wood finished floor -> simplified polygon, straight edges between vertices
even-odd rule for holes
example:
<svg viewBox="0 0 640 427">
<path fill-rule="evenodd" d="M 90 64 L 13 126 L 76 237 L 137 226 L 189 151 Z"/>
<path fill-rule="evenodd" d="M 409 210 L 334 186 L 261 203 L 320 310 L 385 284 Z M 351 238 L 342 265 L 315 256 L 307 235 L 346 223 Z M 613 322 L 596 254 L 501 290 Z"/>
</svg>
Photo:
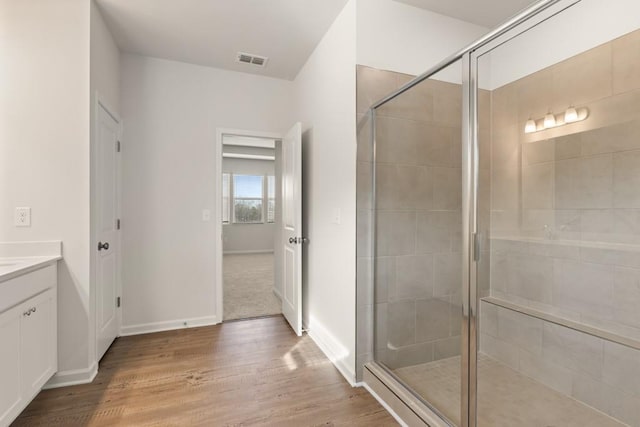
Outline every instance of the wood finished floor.
<svg viewBox="0 0 640 427">
<path fill-rule="evenodd" d="M 393 426 L 398 425 L 365 389 L 351 387 L 308 336 L 297 338 L 281 316 L 232 322 L 216 326 L 187 329 L 117 339 L 100 364 L 100 370 L 94 383 L 42 391 L 15 422 L 13 426 L 323 426 Z"/>
</svg>

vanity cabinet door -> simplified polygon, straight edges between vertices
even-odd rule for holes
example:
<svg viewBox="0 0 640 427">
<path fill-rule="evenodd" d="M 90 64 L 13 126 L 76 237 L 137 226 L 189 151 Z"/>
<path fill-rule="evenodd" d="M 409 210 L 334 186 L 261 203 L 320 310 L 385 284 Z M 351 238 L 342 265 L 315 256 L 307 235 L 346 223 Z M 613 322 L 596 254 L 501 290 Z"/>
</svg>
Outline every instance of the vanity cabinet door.
<svg viewBox="0 0 640 427">
<path fill-rule="evenodd" d="M 20 347 L 20 326 L 22 313 L 19 306 L 8 310 L 0 314 L 0 425 L 4 425 L 13 419 L 22 408 L 21 384 L 20 375 L 21 370 Z"/>
<path fill-rule="evenodd" d="M 31 399 L 36 395 L 57 369 L 57 347 L 56 325 L 57 321 L 56 308 L 56 292 L 53 288 L 22 304 L 21 323 L 21 338 L 22 372 L 22 387 L 24 398 Z"/>
</svg>

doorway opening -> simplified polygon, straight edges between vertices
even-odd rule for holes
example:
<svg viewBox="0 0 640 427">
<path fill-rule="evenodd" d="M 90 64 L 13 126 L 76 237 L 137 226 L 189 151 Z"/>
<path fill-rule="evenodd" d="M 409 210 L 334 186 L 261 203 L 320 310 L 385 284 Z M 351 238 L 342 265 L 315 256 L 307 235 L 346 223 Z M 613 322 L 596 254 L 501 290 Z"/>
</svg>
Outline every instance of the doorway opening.
<svg viewBox="0 0 640 427">
<path fill-rule="evenodd" d="M 277 250 L 279 234 L 280 193 L 277 189 L 281 187 L 280 155 L 280 138 L 229 133 L 222 135 L 222 244 L 223 314 L 223 321 L 243 319 L 281 314 L 282 310 L 280 273 L 278 269 L 280 257 Z"/>
</svg>

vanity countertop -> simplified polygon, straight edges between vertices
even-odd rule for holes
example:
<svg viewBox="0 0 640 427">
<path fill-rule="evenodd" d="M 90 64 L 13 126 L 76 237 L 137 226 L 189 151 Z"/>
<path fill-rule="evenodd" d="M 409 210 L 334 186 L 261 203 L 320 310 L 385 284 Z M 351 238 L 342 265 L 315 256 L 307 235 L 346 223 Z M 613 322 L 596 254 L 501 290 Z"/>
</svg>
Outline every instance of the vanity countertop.
<svg viewBox="0 0 640 427">
<path fill-rule="evenodd" d="M 55 262 L 63 258 L 59 255 L 52 255 L 48 256 L 20 257 L 22 258 L 4 257 L 0 258 L 0 283 L 11 279 Z"/>
<path fill-rule="evenodd" d="M 0 242 L 0 283 L 41 268 L 47 265 L 52 264 L 62 259 L 61 248 L 61 241 L 52 241 L 50 242 Z"/>
</svg>

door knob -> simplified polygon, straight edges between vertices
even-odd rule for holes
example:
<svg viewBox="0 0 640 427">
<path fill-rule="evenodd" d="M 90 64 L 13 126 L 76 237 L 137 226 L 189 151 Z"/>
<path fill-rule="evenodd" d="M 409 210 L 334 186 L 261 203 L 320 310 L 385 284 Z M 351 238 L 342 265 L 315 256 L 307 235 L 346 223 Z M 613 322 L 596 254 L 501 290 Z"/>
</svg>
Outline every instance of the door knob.
<svg viewBox="0 0 640 427">
<path fill-rule="evenodd" d="M 296 244 L 297 242 L 297 238 L 293 237 L 289 238 L 289 243 L 292 244 Z"/>
<path fill-rule="evenodd" d="M 104 243 L 100 242 L 98 244 L 98 251 L 104 250 L 108 250 L 109 248 L 109 243 L 107 242 Z"/>
</svg>

